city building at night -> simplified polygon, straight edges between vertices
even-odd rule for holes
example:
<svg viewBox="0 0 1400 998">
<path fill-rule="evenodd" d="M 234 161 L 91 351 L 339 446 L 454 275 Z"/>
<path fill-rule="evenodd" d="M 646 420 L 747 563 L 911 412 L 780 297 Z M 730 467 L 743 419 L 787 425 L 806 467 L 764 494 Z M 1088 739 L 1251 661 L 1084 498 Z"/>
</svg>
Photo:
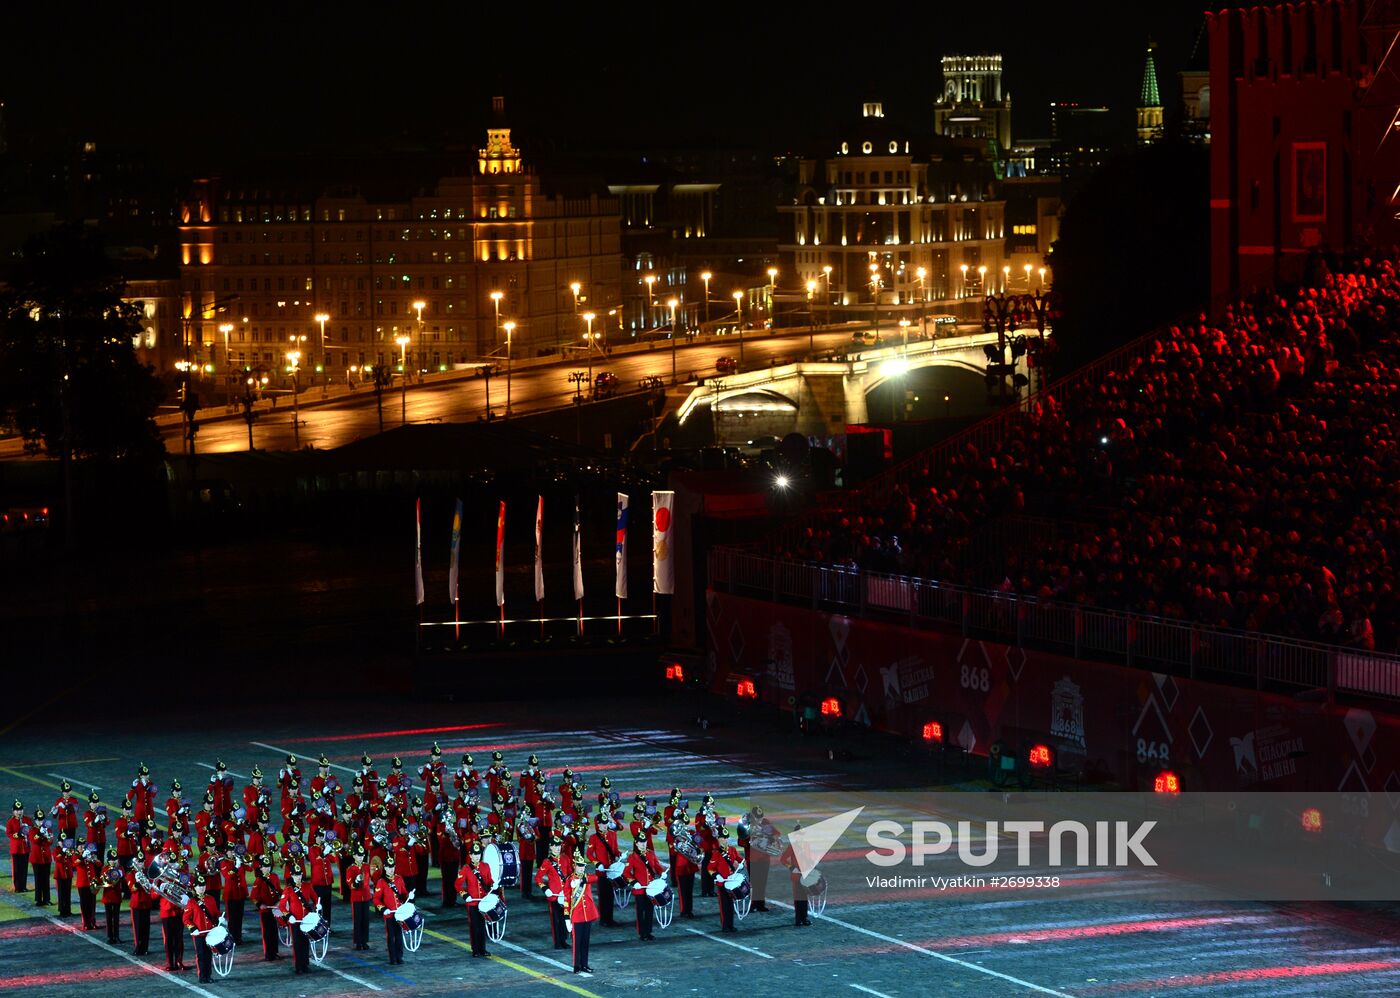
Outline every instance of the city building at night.
<svg viewBox="0 0 1400 998">
<path fill-rule="evenodd" d="M 180 245 L 183 305 L 197 362 L 237 370 L 252 366 L 281 369 L 290 344 L 300 350 L 302 368 L 323 367 L 329 378 L 343 380 L 352 369 L 407 360 L 409 370 L 440 370 L 506 356 L 506 322 L 514 322 L 510 351 L 514 357 L 533 356 L 584 343 L 584 312 L 616 309 L 620 301 L 620 219 L 617 199 L 602 191 L 551 191 L 512 140 L 501 98 L 495 98 L 486 143 L 459 175 L 442 177 L 431 189 L 394 198 L 369 197 L 353 186 L 299 191 L 218 177 L 197 181 L 181 208 Z M 226 354 L 220 327 L 234 326 Z"/>
<path fill-rule="evenodd" d="M 1146 57 L 1138 105 L 1136 109 L 1136 136 L 1139 145 L 1151 144 L 1162 140 L 1164 129 L 1164 121 L 1163 108 L 1160 96 L 1154 55 L 1155 43 L 1149 42 L 1147 46 Z"/>
<path fill-rule="evenodd" d="M 829 158 L 802 160 L 796 198 L 780 209 L 791 227 L 783 245 L 784 269 L 798 289 L 816 281 L 816 302 L 868 315 L 871 304 L 908 305 L 918 302 L 953 301 L 1001 288 L 1005 277 L 1005 204 L 999 192 L 995 163 L 986 139 L 921 134 L 886 117 L 881 102 L 867 102 Z"/>
<path fill-rule="evenodd" d="M 943 92 L 935 102 L 934 115 L 934 132 L 940 135 L 956 138 L 973 138 L 996 141 L 1001 151 L 1011 147 L 1011 96 L 1003 88 L 1001 54 L 984 55 L 944 55 L 941 60 Z"/>
</svg>

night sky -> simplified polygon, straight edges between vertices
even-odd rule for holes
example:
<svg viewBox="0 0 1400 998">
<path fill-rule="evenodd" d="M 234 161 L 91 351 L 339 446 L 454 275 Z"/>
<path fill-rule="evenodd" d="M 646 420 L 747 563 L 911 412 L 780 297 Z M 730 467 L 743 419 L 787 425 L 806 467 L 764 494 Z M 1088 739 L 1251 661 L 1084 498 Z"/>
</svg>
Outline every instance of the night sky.
<svg viewBox="0 0 1400 998">
<path fill-rule="evenodd" d="M 1131 114 L 1140 81 L 1146 38 L 1156 38 L 1164 104 L 1174 103 L 1177 72 L 1189 59 L 1202 24 L 1200 0 L 1155 3 L 950 3 L 859 5 L 840 22 L 784 4 L 781 16 L 710 6 L 711 16 L 692 16 L 673 6 L 555 8 L 539 5 L 457 5 L 447 10 L 385 6 L 298 4 L 295 10 L 215 3 L 174 8 L 106 4 L 84 15 L 80 6 L 28 3 L 6 12 L 12 28 L 0 69 L 11 147 L 83 139 L 134 144 L 171 163 L 201 169 L 248 150 L 296 154 L 403 140 L 409 143 L 477 142 L 491 93 L 503 92 L 521 134 L 565 148 L 614 149 L 719 143 L 804 152 L 867 99 L 881 99 L 891 115 L 929 123 L 942 53 L 1002 52 L 1016 138 L 1048 135 L 1050 100 L 1104 103 Z M 534 14 L 505 20 L 511 9 Z"/>
</svg>

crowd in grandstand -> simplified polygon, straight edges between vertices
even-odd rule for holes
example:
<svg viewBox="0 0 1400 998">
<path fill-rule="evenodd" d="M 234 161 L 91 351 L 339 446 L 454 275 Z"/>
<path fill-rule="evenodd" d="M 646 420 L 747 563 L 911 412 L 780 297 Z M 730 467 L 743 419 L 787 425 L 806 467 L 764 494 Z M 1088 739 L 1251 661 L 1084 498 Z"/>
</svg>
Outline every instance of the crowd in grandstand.
<svg viewBox="0 0 1400 998">
<path fill-rule="evenodd" d="M 1353 257 L 1315 261 L 1310 280 L 1290 294 L 1266 294 L 1227 309 L 1220 321 L 1173 326 L 1099 376 L 1034 402 L 992 447 L 964 443 L 937 471 L 904 475 L 904 485 L 826 525 L 809 527 L 788 556 L 967 582 L 957 552 L 990 519 L 1013 514 L 1057 518 L 1069 526 L 1056 539 L 1006 554 L 1002 589 L 1041 597 L 1391 651 L 1400 636 L 1395 558 L 1400 549 L 1400 282 L 1394 260 Z"/>
</svg>

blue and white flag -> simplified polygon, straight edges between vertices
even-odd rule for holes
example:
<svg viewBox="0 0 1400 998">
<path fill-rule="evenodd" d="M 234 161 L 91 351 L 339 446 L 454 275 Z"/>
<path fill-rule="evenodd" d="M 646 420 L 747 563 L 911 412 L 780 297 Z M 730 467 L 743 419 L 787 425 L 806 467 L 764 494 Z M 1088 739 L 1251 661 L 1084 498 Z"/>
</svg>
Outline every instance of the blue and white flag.
<svg viewBox="0 0 1400 998">
<path fill-rule="evenodd" d="M 618 599 L 624 599 L 628 597 L 627 563 L 628 496 L 618 492 L 617 499 L 617 510 L 615 556 L 615 594 Z"/>
</svg>

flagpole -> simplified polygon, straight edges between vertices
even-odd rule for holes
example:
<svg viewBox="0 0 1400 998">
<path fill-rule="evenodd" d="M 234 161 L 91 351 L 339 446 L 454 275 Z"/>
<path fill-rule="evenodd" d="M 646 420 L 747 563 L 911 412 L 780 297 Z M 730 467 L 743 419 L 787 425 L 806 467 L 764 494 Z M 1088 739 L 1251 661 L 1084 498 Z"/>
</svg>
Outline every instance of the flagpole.
<svg viewBox="0 0 1400 998">
<path fill-rule="evenodd" d="M 505 630 L 504 605 L 502 604 L 499 609 L 499 634 L 501 639 L 504 640 Z"/>
<path fill-rule="evenodd" d="M 460 641 L 460 625 L 458 607 L 458 602 L 455 598 L 453 601 L 454 619 L 454 625 L 455 639 Z"/>
<path fill-rule="evenodd" d="M 581 598 L 578 602 L 578 634 L 580 637 L 584 636 L 584 626 L 583 603 Z"/>
<path fill-rule="evenodd" d="M 537 604 L 537 610 L 539 615 L 540 631 L 540 637 L 543 641 L 545 634 L 545 620 L 543 614 L 543 604 L 540 600 Z"/>
<path fill-rule="evenodd" d="M 620 639 L 622 636 L 622 599 L 619 597 L 617 601 L 617 634 Z"/>
</svg>

